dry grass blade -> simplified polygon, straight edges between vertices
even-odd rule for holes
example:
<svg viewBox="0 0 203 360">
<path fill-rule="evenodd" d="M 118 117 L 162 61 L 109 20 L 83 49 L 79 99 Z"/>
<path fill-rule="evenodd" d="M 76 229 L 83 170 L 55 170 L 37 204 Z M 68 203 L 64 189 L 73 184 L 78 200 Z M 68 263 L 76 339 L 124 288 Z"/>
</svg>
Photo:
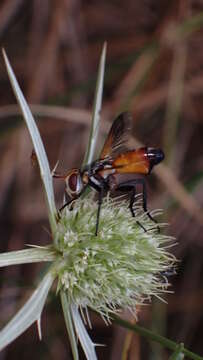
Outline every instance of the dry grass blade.
<svg viewBox="0 0 203 360">
<path fill-rule="evenodd" d="M 8 0 L 4 2 L 0 9 L 0 34 L 2 34 L 6 29 L 9 23 L 17 11 L 19 11 L 19 9 L 24 0 Z"/>
<path fill-rule="evenodd" d="M 67 6 L 65 1 L 61 1 L 59 7 L 57 2 L 55 2 L 54 10 L 51 14 L 51 20 L 50 29 L 47 36 L 44 40 L 44 44 L 41 48 L 41 52 L 37 56 L 37 64 L 35 61 L 35 70 L 31 72 L 33 73 L 31 80 L 29 84 L 28 93 L 28 100 L 39 102 L 44 96 L 46 91 L 57 68 L 57 61 L 62 32 L 61 28 L 66 20 L 67 22 L 67 15 L 68 11 Z"/>
<path fill-rule="evenodd" d="M 154 171 L 166 187 L 167 189 L 170 193 L 182 207 L 186 210 L 189 215 L 193 217 L 197 220 L 199 224 L 203 225 L 203 212 L 201 208 L 195 200 L 187 191 L 171 170 L 166 165 L 160 164 L 160 166 Z"/>
<path fill-rule="evenodd" d="M 169 89 L 167 105 L 166 116 L 164 127 L 163 141 L 165 154 L 166 156 L 166 161 L 171 164 L 173 155 L 173 150 L 175 145 L 178 128 L 179 121 L 179 117 L 181 110 L 182 106 L 184 83 L 185 71 L 186 67 L 187 55 L 187 44 L 185 43 L 183 44 L 179 44 L 174 50 L 174 55 L 172 67 L 171 72 L 171 77 L 169 85 Z"/>
<path fill-rule="evenodd" d="M 156 49 L 151 49 L 143 52 L 139 59 L 134 63 L 116 91 L 114 95 L 114 100 L 111 104 L 111 111 L 115 112 L 119 108 L 125 108 L 126 104 L 130 103 L 139 87 L 142 83 L 157 58 L 158 54 L 158 48 L 154 48 Z"/>
</svg>

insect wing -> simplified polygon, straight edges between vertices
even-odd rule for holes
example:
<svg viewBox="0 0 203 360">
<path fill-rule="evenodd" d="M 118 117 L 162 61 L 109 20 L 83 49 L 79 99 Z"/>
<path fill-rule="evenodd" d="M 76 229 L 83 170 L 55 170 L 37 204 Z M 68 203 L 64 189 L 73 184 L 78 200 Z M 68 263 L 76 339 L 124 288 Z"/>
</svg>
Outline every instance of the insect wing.
<svg viewBox="0 0 203 360">
<path fill-rule="evenodd" d="M 110 157 L 114 157 L 116 153 L 121 152 L 124 147 L 125 144 L 127 139 L 126 135 L 129 130 L 130 130 L 131 126 L 132 119 L 130 114 L 126 112 L 125 112 L 121 114 L 114 120 L 108 135 L 101 152 L 100 159 L 105 159 Z"/>
</svg>

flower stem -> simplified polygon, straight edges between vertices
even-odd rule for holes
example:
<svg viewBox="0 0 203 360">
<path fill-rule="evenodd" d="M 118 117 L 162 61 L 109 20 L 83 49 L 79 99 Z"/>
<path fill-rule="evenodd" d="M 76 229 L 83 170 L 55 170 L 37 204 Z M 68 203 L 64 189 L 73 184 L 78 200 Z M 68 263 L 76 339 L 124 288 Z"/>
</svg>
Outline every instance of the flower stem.
<svg viewBox="0 0 203 360">
<path fill-rule="evenodd" d="M 136 324 L 132 324 L 118 317 L 119 316 L 112 315 L 112 318 L 121 326 L 131 330 L 150 340 L 160 343 L 163 346 L 171 350 L 176 351 L 177 349 L 178 344 L 175 342 L 153 332 L 152 331 L 140 326 Z M 183 347 L 182 348 L 181 350 L 184 355 L 189 357 L 190 359 L 199 360 L 203 360 L 203 357 L 196 354 L 190 351 Z"/>
</svg>

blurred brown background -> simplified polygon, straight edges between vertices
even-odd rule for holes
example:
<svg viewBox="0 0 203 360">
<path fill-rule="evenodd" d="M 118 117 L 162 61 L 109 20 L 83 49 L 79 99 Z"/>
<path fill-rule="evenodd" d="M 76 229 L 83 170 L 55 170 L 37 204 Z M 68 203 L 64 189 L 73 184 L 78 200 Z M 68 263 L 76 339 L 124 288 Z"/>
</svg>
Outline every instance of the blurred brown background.
<svg viewBox="0 0 203 360">
<path fill-rule="evenodd" d="M 164 208 L 163 221 L 171 223 L 165 232 L 176 237 L 178 243 L 172 250 L 180 261 L 176 275 L 170 279 L 174 293 L 166 296 L 167 305 L 155 300 L 141 311 L 139 317 L 140 323 L 178 342 L 184 342 L 187 347 L 203 356 L 202 334 L 203 328 L 203 212 L 202 208 L 203 198 L 203 0 L 127 0 L 123 1 L 35 0 L 0 0 L 0 45 L 5 48 L 20 84 L 32 108 L 45 144 L 52 168 L 59 158 L 59 168 L 62 172 L 74 166 L 80 166 L 87 142 L 98 64 L 103 42 L 107 41 L 108 45 L 100 140 L 116 114 L 123 110 L 130 110 L 134 116 L 133 133 L 135 138 L 130 139 L 131 145 L 136 147 L 137 141 L 149 145 L 162 147 L 167 157 L 148 180 L 149 209 Z M 32 145 L 12 92 L 2 57 L 0 61 L 0 170 L 0 213 L 0 252 L 21 249 L 27 244 L 43 245 L 49 243 L 47 215 L 39 175 L 31 166 L 30 157 Z M 59 301 L 50 296 L 43 315 L 43 339 L 40 343 L 34 326 L 0 354 L 0 360 L 17 358 L 26 359 L 72 359 Z M 124 359 L 168 359 L 169 352 L 136 336 L 132 336 L 115 325 L 107 328 L 101 319 L 92 314 L 94 329 L 89 333 L 96 343 L 106 343 L 106 347 L 98 348 L 99 359 L 120 359 L 123 348 L 128 348 Z M 43 271 L 43 266 L 35 264 L 1 269 L 0 278 L 0 327 L 9 319 L 32 290 Z M 55 186 L 57 202 L 60 207 L 63 195 L 63 184 L 56 182 Z"/>
</svg>

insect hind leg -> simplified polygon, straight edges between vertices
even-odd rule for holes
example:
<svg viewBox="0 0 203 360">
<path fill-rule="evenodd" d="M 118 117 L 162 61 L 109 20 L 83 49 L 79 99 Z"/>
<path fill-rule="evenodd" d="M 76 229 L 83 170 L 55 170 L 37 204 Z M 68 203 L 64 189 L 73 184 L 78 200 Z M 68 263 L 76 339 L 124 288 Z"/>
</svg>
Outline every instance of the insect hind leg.
<svg viewBox="0 0 203 360">
<path fill-rule="evenodd" d="M 129 180 L 120 184 L 119 185 L 117 189 L 117 190 L 124 191 L 126 192 L 131 191 L 130 202 L 129 206 L 132 216 L 135 217 L 135 213 L 134 206 L 136 199 L 135 200 L 136 194 L 136 186 L 140 184 L 141 186 L 142 184 L 142 204 L 144 212 L 146 213 L 150 220 L 157 224 L 156 218 L 155 220 L 150 213 L 147 208 L 147 196 L 145 180 L 141 178 L 137 179 Z M 148 232 L 147 231 L 143 225 L 138 221 L 137 222 L 142 229 L 146 232 Z M 158 230 L 159 233 L 160 231 L 160 229 L 158 225 L 156 225 Z"/>
<path fill-rule="evenodd" d="M 135 213 L 134 206 L 136 199 L 135 201 L 136 195 L 136 187 L 135 185 L 132 189 L 131 193 L 129 206 L 132 216 L 135 217 Z M 136 221 L 136 222 L 146 233 L 147 231 L 143 225 L 137 220 Z"/>
<path fill-rule="evenodd" d="M 145 179 L 139 179 L 141 180 L 140 184 L 141 183 L 143 187 L 143 193 L 142 191 L 143 197 L 143 209 L 145 213 L 146 213 L 150 220 L 154 222 L 156 225 L 156 227 L 159 234 L 160 232 L 160 228 L 158 224 L 157 225 L 157 220 L 151 215 L 147 208 L 147 197 L 146 184 L 144 180 Z"/>
<path fill-rule="evenodd" d="M 131 180 L 124 182 L 118 185 L 120 186 L 115 190 L 123 191 L 121 192 L 126 192 L 126 193 L 130 191 L 130 199 L 129 208 L 133 218 L 134 216 L 135 218 L 135 213 L 134 206 L 136 199 L 136 187 L 138 183 L 139 185 L 139 179 L 135 180 Z M 145 231 L 143 232 L 147 232 L 146 228 L 142 225 L 140 221 L 136 220 L 136 223 Z"/>
</svg>

